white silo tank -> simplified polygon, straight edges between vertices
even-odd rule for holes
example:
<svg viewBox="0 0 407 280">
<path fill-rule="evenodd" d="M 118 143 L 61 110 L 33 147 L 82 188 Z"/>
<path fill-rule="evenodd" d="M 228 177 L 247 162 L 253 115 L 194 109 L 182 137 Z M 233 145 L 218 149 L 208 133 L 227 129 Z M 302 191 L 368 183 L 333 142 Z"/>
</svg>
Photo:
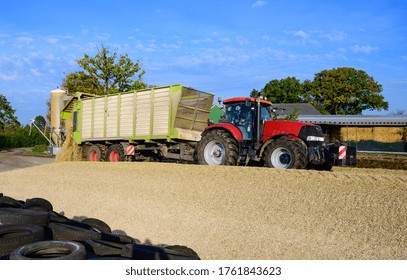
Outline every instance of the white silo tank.
<svg viewBox="0 0 407 280">
<path fill-rule="evenodd" d="M 56 89 L 51 91 L 50 103 L 51 119 L 51 129 L 56 133 L 52 133 L 52 139 L 55 144 L 59 145 L 59 143 L 57 135 L 59 136 L 60 135 L 61 123 L 61 111 L 63 108 L 63 100 L 66 95 L 66 91 L 65 91 L 61 89 Z"/>
</svg>

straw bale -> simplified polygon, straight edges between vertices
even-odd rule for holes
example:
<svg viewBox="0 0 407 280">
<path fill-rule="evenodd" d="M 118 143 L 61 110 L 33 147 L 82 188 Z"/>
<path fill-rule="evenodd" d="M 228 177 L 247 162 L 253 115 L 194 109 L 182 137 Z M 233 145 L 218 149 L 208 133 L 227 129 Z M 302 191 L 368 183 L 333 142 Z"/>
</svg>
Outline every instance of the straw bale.
<svg viewBox="0 0 407 280">
<path fill-rule="evenodd" d="M 396 142 L 405 140 L 405 133 L 406 127 L 376 127 L 370 126 L 372 127 L 341 127 L 340 131 L 340 135 L 341 136 L 337 137 L 343 141 L 354 141 L 373 140 L 386 143 Z"/>
</svg>

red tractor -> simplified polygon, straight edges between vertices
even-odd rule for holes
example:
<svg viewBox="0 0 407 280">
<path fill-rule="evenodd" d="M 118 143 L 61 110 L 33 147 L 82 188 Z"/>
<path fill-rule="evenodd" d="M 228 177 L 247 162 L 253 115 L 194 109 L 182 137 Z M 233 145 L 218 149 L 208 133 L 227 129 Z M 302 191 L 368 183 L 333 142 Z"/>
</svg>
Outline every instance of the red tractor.
<svg viewBox="0 0 407 280">
<path fill-rule="evenodd" d="M 281 120 L 273 120 L 271 102 L 257 98 L 238 97 L 224 100 L 224 115 L 219 123 L 211 125 L 202 133 L 202 137 L 198 144 L 197 152 L 198 162 L 202 164 L 215 165 L 231 165 L 248 164 L 252 162 L 261 163 L 268 167 L 281 168 L 306 169 L 331 170 L 337 156 L 337 151 L 340 144 L 326 144 L 322 130 L 319 126 L 300 122 Z"/>
</svg>

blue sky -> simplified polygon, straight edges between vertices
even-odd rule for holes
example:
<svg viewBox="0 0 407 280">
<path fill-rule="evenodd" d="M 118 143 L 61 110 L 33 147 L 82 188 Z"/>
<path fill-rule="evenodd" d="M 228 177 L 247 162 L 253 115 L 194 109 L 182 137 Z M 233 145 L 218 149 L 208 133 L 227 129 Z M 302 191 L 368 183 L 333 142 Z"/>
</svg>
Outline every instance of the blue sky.
<svg viewBox="0 0 407 280">
<path fill-rule="evenodd" d="M 132 60 L 139 60 L 146 73 L 143 77 L 146 83 L 156 85 L 166 85 L 178 83 L 216 94 L 224 98 L 249 95 L 252 89 L 261 89 L 272 79 L 295 77 L 301 80 L 311 79 L 320 71 L 344 66 L 364 70 L 383 86 L 383 95 L 390 106 L 389 110 L 378 114 L 387 114 L 400 110 L 407 110 L 407 1 L 327 0 L 323 1 L 299 0 L 237 0 L 233 1 L 219 0 L 153 0 L 149 1 L 111 0 L 86 1 L 70 0 L 15 1 L 1 0 L 0 5 L 0 91 L 12 105 L 20 122 L 25 124 L 38 115 L 46 115 L 46 103 L 51 91 L 60 85 L 65 74 L 80 70 L 75 60 L 82 58 L 85 53 L 93 56 L 101 44 L 122 54 L 128 54 Z M 379 112 L 365 112 L 370 114 Z"/>
</svg>

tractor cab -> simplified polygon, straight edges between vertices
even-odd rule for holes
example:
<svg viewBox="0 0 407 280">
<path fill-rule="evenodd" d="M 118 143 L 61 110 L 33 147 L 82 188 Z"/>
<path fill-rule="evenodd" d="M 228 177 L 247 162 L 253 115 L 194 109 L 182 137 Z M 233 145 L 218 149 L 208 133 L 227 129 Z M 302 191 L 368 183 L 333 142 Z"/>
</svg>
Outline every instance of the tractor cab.
<svg viewBox="0 0 407 280">
<path fill-rule="evenodd" d="M 263 125 L 265 121 L 272 120 L 271 102 L 264 100 L 260 100 L 260 123 L 259 128 L 257 128 L 257 123 L 258 111 L 257 102 L 255 98 L 250 98 L 241 97 L 237 98 L 232 98 L 224 100 L 224 106 L 225 114 L 223 117 L 222 122 L 230 123 L 234 125 L 241 131 L 243 140 L 246 141 L 253 141 L 258 129 L 261 135 L 263 131 Z"/>
</svg>

